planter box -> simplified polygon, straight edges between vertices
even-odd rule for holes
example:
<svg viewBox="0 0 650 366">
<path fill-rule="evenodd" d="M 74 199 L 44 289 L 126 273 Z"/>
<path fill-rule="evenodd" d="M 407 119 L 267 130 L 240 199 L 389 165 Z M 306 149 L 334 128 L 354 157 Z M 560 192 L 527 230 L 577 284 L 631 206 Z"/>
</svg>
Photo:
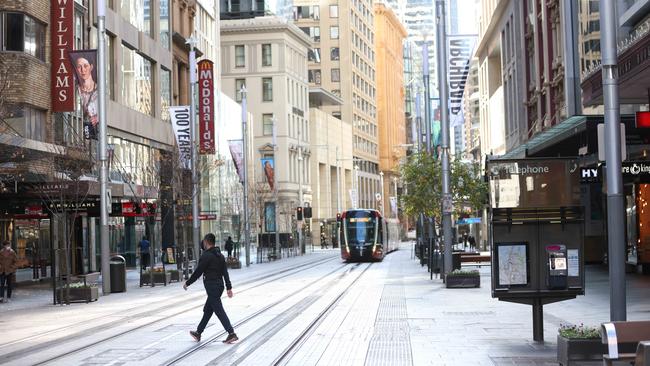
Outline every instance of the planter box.
<svg viewBox="0 0 650 366">
<path fill-rule="evenodd" d="M 240 269 L 241 267 L 241 261 L 237 260 L 239 259 L 232 258 L 228 258 L 226 262 L 228 267 L 228 268 L 235 269 Z"/>
<path fill-rule="evenodd" d="M 68 302 L 84 302 L 88 303 L 90 302 L 97 301 L 99 296 L 98 287 L 84 287 L 80 288 L 68 288 Z M 56 293 L 56 299 L 57 303 L 61 303 L 65 302 L 65 288 L 57 288 Z"/>
<path fill-rule="evenodd" d="M 557 335 L 557 360 L 560 365 L 565 366 L 569 366 L 574 361 L 593 361 L 602 360 L 603 353 L 607 353 L 607 349 L 600 338 L 594 339 L 570 339 Z"/>
<path fill-rule="evenodd" d="M 176 270 L 172 271 L 168 271 L 168 272 L 170 275 L 170 281 L 173 281 L 180 282 L 180 271 Z"/>
<path fill-rule="evenodd" d="M 480 276 L 446 276 L 446 288 L 476 288 L 480 287 Z"/>
<path fill-rule="evenodd" d="M 151 276 L 149 272 L 146 272 L 141 275 L 141 283 L 144 284 L 149 285 L 161 284 L 165 285 L 171 281 L 171 273 L 169 272 L 153 272 L 153 284 L 151 282 L 150 284 Z"/>
</svg>

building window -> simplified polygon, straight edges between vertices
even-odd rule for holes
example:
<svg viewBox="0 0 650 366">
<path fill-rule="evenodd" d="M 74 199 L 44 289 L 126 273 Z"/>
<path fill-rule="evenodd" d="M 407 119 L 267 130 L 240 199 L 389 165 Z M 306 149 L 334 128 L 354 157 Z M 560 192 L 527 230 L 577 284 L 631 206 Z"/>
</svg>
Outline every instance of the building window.
<svg viewBox="0 0 650 366">
<path fill-rule="evenodd" d="M 126 105 L 133 109 L 145 114 L 152 115 L 153 110 L 152 105 L 153 98 L 152 81 L 151 73 L 152 67 L 151 62 L 133 50 L 122 44 L 122 72 L 123 76 L 122 91 L 122 97 Z"/>
<path fill-rule="evenodd" d="M 0 125 L 0 132 L 4 134 L 15 135 L 34 140 L 43 141 L 45 137 L 46 117 L 46 112 L 27 105 L 16 105 L 14 106 L 8 106 L 6 116 L 4 120 L 5 123 Z"/>
<path fill-rule="evenodd" d="M 262 78 L 263 94 L 263 101 L 273 101 L 273 85 L 272 78 Z"/>
<path fill-rule="evenodd" d="M 273 114 L 264 114 L 262 115 L 263 127 L 263 134 L 266 135 L 272 135 L 273 133 Z"/>
<path fill-rule="evenodd" d="M 320 42 L 320 27 L 300 27 L 301 30 L 306 34 L 310 36 L 314 42 Z"/>
<path fill-rule="evenodd" d="M 272 49 L 271 44 L 263 44 L 262 47 L 262 66 L 271 66 L 272 64 Z"/>
<path fill-rule="evenodd" d="M 340 69 L 336 68 L 332 68 L 334 69 L 331 69 L 331 81 L 334 82 L 340 82 Z"/>
<path fill-rule="evenodd" d="M 341 120 L 341 112 L 335 111 L 337 112 L 332 112 L 332 116 L 340 120 Z"/>
<path fill-rule="evenodd" d="M 329 8 L 329 14 L 330 18 L 338 18 L 339 16 L 338 9 L 338 5 L 330 5 Z"/>
<path fill-rule="evenodd" d="M 339 55 L 339 47 L 331 47 L 330 52 L 330 59 L 333 61 L 335 61 L 339 60 L 340 56 Z"/>
<path fill-rule="evenodd" d="M 313 48 L 308 51 L 308 60 L 311 62 L 320 63 L 320 48 Z"/>
<path fill-rule="evenodd" d="M 21 13 L 0 13 L 0 30 L 2 45 L 1 51 L 14 51 L 23 52 L 39 59 L 45 62 L 45 26 L 29 16 Z"/>
<path fill-rule="evenodd" d="M 159 13 L 160 20 L 159 24 L 160 30 L 160 41 L 165 49 L 169 50 L 170 46 L 170 41 L 169 4 L 170 0 L 159 0 L 160 4 L 160 15 Z"/>
<path fill-rule="evenodd" d="M 320 85 L 321 83 L 321 70 L 317 69 L 318 70 L 309 70 L 308 77 L 309 84 L 310 83 L 314 83 L 312 84 Z"/>
<path fill-rule="evenodd" d="M 169 108 L 171 104 L 171 71 L 161 67 L 160 79 L 161 81 L 161 119 L 164 121 L 170 121 Z"/>
<path fill-rule="evenodd" d="M 242 87 L 245 87 L 245 79 L 236 79 L 235 82 L 235 94 L 236 98 L 235 98 L 237 102 L 241 102 L 242 100 L 242 95 L 241 93 Z"/>
<path fill-rule="evenodd" d="M 338 26 L 331 26 L 330 29 L 330 39 L 338 39 L 339 37 L 339 30 Z"/>
<path fill-rule="evenodd" d="M 152 23 L 150 20 L 151 15 L 150 6 L 151 1 L 139 0 L 131 0 L 129 1 L 121 1 L 121 6 L 120 13 L 122 17 L 138 29 L 148 35 L 151 35 L 151 27 Z"/>
<path fill-rule="evenodd" d="M 245 67 L 245 46 L 243 45 L 236 45 L 235 48 L 235 67 Z"/>
</svg>

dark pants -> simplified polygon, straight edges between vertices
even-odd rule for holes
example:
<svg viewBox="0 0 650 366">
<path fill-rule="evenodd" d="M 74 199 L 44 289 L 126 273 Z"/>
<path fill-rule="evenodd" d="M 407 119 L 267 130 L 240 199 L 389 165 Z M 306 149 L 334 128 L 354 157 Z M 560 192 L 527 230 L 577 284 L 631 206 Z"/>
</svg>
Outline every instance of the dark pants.
<svg viewBox="0 0 650 366">
<path fill-rule="evenodd" d="M 149 266 L 150 253 L 141 253 L 141 266 L 144 271 L 148 265 Z"/>
<path fill-rule="evenodd" d="M 221 300 L 221 296 L 225 290 L 223 284 L 218 281 L 204 281 L 204 286 L 208 295 L 203 310 L 203 316 L 197 328 L 197 332 L 201 334 L 207 325 L 213 313 L 215 314 L 220 321 L 223 327 L 229 334 L 234 333 L 234 330 L 224 309 Z"/>
<path fill-rule="evenodd" d="M 232 253 L 233 249 L 231 248 L 232 249 L 227 249 L 228 255 L 228 257 L 232 257 Z"/>
<path fill-rule="evenodd" d="M 7 289 L 7 298 L 11 298 L 12 292 L 12 284 L 13 274 L 11 273 L 0 273 L 0 298 L 3 298 L 5 294 L 5 286 Z"/>
</svg>

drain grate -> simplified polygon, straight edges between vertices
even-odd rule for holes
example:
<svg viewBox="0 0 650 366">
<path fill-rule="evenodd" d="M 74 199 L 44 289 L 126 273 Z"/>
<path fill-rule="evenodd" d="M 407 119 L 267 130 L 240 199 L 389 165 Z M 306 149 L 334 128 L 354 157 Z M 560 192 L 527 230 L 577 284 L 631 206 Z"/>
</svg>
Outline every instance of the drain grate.
<svg viewBox="0 0 650 366">
<path fill-rule="evenodd" d="M 370 341 L 369 347 L 365 362 L 366 365 L 393 365 L 397 364 L 412 365 L 412 359 L 409 330 L 403 284 L 397 285 L 386 285 L 383 290 L 376 319 L 374 332 Z"/>
</svg>

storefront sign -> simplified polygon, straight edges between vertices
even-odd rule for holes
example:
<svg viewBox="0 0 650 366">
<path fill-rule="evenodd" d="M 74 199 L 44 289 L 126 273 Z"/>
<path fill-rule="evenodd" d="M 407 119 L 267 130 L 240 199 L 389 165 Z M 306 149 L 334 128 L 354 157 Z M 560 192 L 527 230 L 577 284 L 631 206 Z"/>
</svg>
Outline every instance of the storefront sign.
<svg viewBox="0 0 650 366">
<path fill-rule="evenodd" d="M 185 169 L 190 169 L 191 165 L 191 154 L 192 138 L 190 132 L 190 110 L 189 106 L 171 106 L 169 109 L 173 127 L 179 151 L 179 158 L 181 166 Z"/>
<path fill-rule="evenodd" d="M 199 75 L 199 132 L 200 136 L 199 149 L 199 154 L 215 154 L 215 142 L 214 99 L 213 62 L 209 60 L 202 60 L 197 63 Z"/>
<path fill-rule="evenodd" d="M 48 211 L 53 212 L 58 212 L 71 211 L 82 212 L 95 213 L 99 214 L 100 206 L 100 200 L 91 199 L 93 200 L 75 201 L 57 201 L 49 202 L 45 205 Z"/>
<path fill-rule="evenodd" d="M 204 221 L 216 220 L 217 219 L 217 215 L 215 214 L 199 214 L 199 220 Z M 183 221 L 190 221 L 194 218 L 190 215 L 186 216 L 182 216 L 178 217 L 178 220 Z"/>
<path fill-rule="evenodd" d="M 74 38 L 73 30 L 74 4 L 74 0 L 51 0 L 51 25 L 50 23 L 52 45 L 51 54 L 51 84 L 52 112 L 69 112 L 74 111 L 74 100 L 73 71 L 68 59 L 68 50 L 73 48 Z"/>
</svg>

